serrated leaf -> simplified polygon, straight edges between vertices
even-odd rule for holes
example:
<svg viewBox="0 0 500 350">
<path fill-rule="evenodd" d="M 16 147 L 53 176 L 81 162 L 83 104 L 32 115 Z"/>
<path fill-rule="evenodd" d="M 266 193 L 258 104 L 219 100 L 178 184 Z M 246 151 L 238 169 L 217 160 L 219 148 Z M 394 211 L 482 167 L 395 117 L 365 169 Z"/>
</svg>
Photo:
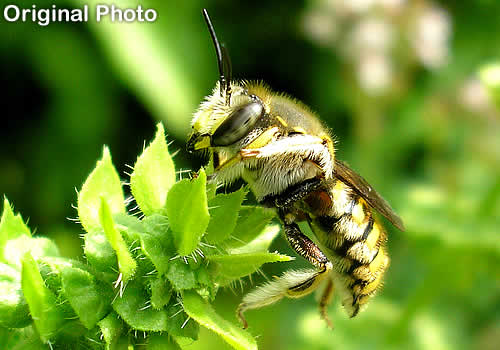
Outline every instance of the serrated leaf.
<svg viewBox="0 0 500 350">
<path fill-rule="evenodd" d="M 207 299 L 213 301 L 216 296 L 218 288 L 218 284 L 214 283 L 210 275 L 205 266 L 198 268 L 195 272 L 197 281 L 199 285 L 196 290 L 198 294 Z"/>
<path fill-rule="evenodd" d="M 114 296 L 112 289 L 108 286 L 98 282 L 93 275 L 88 272 L 78 268 L 67 267 L 62 270 L 62 291 L 85 327 L 89 329 L 93 328 L 108 312 L 111 307 L 111 302 Z"/>
<path fill-rule="evenodd" d="M 4 198 L 3 211 L 2 216 L 0 220 L 0 261 L 8 263 L 9 261 L 4 258 L 4 247 L 8 240 L 14 239 L 20 236 L 25 235 L 31 238 L 31 233 L 29 229 L 24 222 L 20 214 L 15 215 L 7 199 L 8 198 Z"/>
<path fill-rule="evenodd" d="M 131 176 L 131 191 L 141 211 L 146 215 L 163 212 L 165 206 L 168 192 L 175 182 L 176 178 L 174 164 L 167 147 L 163 125 L 159 122 L 157 125 L 157 132 L 155 138 L 151 143 L 138 158 L 134 166 L 134 170 Z"/>
<path fill-rule="evenodd" d="M 261 252 L 267 252 L 272 242 L 279 233 L 281 229 L 280 225 L 268 225 L 257 237 L 247 244 L 243 246 L 236 248 L 232 248 L 228 249 L 228 254 L 239 254 Z"/>
<path fill-rule="evenodd" d="M 175 290 L 179 291 L 181 290 L 194 288 L 196 285 L 196 277 L 195 273 L 188 264 L 184 263 L 181 259 L 175 259 L 170 262 L 168 267 L 168 271 L 166 275 L 167 279 L 171 282 Z"/>
<path fill-rule="evenodd" d="M 179 254 L 183 256 L 191 254 L 197 247 L 208 225 L 210 218 L 208 210 L 206 190 L 206 174 L 202 168 L 197 177 L 192 180 L 183 180 L 178 182 L 170 189 L 167 199 L 167 212 L 171 228 L 174 235 L 174 243 Z"/>
<path fill-rule="evenodd" d="M 84 242 L 84 251 L 86 259 L 95 270 L 102 273 L 101 276 L 104 281 L 111 282 L 116 280 L 116 272 L 118 269 L 117 256 L 111 245 L 106 238 L 105 233 L 101 230 L 97 231 L 92 231 L 84 235 L 85 244 Z"/>
<path fill-rule="evenodd" d="M 153 264 L 159 274 L 166 274 L 170 258 L 177 254 L 173 241 L 173 235 L 170 229 L 168 218 L 163 215 L 155 214 L 146 217 L 141 221 L 135 217 L 124 214 L 119 214 L 114 216 L 115 221 L 119 230 L 127 235 L 129 241 L 133 241 L 140 242 L 141 251 Z"/>
<path fill-rule="evenodd" d="M 247 193 L 246 188 L 242 188 L 237 191 L 226 194 L 218 194 L 208 202 L 210 217 L 209 225 L 206 230 L 205 238 L 207 242 L 215 244 L 219 243 L 226 239 L 232 233 L 236 226 L 241 205 Z"/>
<path fill-rule="evenodd" d="M 123 238 L 120 233 L 116 228 L 113 220 L 111 210 L 104 198 L 101 198 L 101 203 L 99 213 L 101 224 L 104 230 L 106 237 L 116 254 L 118 263 L 118 268 L 123 277 L 123 281 L 126 282 L 132 278 L 137 268 L 137 263 L 133 258 Z"/>
<path fill-rule="evenodd" d="M 31 316 L 43 342 L 47 342 L 54 337 L 65 321 L 63 312 L 59 309 L 55 295 L 46 287 L 41 276 L 36 263 L 32 256 L 27 252 L 22 259 L 22 268 L 21 281 L 23 293 L 28 304 Z"/>
<path fill-rule="evenodd" d="M 183 303 L 186 313 L 197 322 L 201 325 L 213 331 L 234 348 L 241 350 L 256 350 L 257 346 L 256 342 L 248 333 L 224 319 L 214 311 L 212 307 L 193 291 L 188 291 L 183 294 Z"/>
<path fill-rule="evenodd" d="M 112 305 L 114 309 L 117 313 L 132 329 L 144 331 L 166 331 L 168 318 L 167 314 L 165 310 L 155 310 L 149 305 L 149 300 L 142 285 L 138 281 L 134 280 L 128 283 L 122 296 L 116 298 Z"/>
<path fill-rule="evenodd" d="M 230 238 L 224 241 L 224 244 L 229 248 L 236 248 L 247 244 L 252 241 L 261 234 L 264 229 L 275 216 L 275 212 L 271 209 L 255 206 L 242 206 L 240 211 L 238 220 L 235 228 Z"/>
<path fill-rule="evenodd" d="M 177 337 L 185 337 L 189 338 L 193 340 L 197 340 L 199 332 L 199 326 L 197 323 L 190 319 L 188 315 L 183 311 L 183 307 L 178 303 L 171 303 L 167 308 L 168 319 L 167 326 L 167 332 L 171 335 Z"/>
<path fill-rule="evenodd" d="M 98 161 L 96 166 L 84 183 L 78 197 L 78 213 L 80 221 L 87 232 L 95 231 L 101 229 L 101 222 L 99 212 L 101 205 L 101 198 L 104 198 L 108 204 L 111 214 L 125 213 L 124 197 L 119 177 L 117 172 L 112 163 L 110 152 L 107 147 L 104 147 L 103 155 L 102 159 Z"/>
<path fill-rule="evenodd" d="M 167 273 L 170 258 L 174 256 L 177 252 L 175 247 L 173 234 L 170 228 L 168 217 L 157 215 L 157 214 L 147 217 L 143 221 L 143 225 L 147 233 L 141 236 L 141 243 L 144 252 L 151 260 L 160 274 L 164 274 Z"/>
<path fill-rule="evenodd" d="M 210 263 L 209 268 L 213 279 L 222 286 L 227 285 L 233 281 L 248 275 L 256 271 L 264 263 L 289 261 L 294 259 L 288 256 L 275 253 L 262 252 L 258 253 L 250 253 L 234 255 L 214 255 L 206 257 Z"/>
<path fill-rule="evenodd" d="M 169 282 L 162 278 L 156 278 L 150 283 L 151 293 L 151 303 L 154 309 L 158 310 L 162 308 L 167 305 L 171 298 L 172 294 L 172 287 Z"/>
<path fill-rule="evenodd" d="M 97 323 L 99 327 L 107 346 L 106 348 L 110 350 L 110 345 L 114 344 L 117 338 L 119 337 L 123 330 L 123 323 L 120 319 L 118 315 L 114 311 L 109 313 L 106 317 Z"/>
<path fill-rule="evenodd" d="M 50 256 L 55 257 L 59 256 L 59 251 L 54 242 L 47 238 L 43 237 L 31 237 L 24 235 L 22 235 L 14 239 L 7 241 L 4 248 L 4 257 L 8 264 L 20 268 L 21 266 L 21 261 L 25 253 L 30 252 L 34 259 L 39 259 L 43 257 Z"/>
<path fill-rule="evenodd" d="M 181 350 L 180 346 L 167 334 L 162 334 L 152 333 L 148 336 L 147 349 L 150 350 Z"/>
<path fill-rule="evenodd" d="M 57 257 L 43 257 L 37 261 L 39 271 L 45 285 L 56 297 L 56 302 L 61 313 L 63 313 L 66 320 L 72 320 L 77 318 L 77 315 L 71 306 L 67 301 L 67 297 L 62 293 L 63 289 L 62 287 L 61 272 L 64 268 L 70 268 L 74 267 L 83 269 L 87 269 L 87 266 L 81 262 L 65 258 Z M 68 325 L 66 322 L 64 326 L 61 330 L 60 335 Z"/>
</svg>

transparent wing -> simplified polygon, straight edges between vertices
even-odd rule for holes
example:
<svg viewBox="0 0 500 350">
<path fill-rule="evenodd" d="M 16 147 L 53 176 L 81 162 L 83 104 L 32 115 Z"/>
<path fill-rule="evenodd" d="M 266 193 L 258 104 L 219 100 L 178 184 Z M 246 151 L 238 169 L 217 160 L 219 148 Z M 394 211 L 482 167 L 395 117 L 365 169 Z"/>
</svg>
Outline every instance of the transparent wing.
<svg viewBox="0 0 500 350">
<path fill-rule="evenodd" d="M 380 196 L 376 190 L 362 177 L 341 161 L 335 159 L 335 176 L 343 182 L 347 184 L 371 206 L 386 218 L 397 228 L 404 232 L 405 228 L 401 218 L 397 215 L 386 200 Z"/>
</svg>

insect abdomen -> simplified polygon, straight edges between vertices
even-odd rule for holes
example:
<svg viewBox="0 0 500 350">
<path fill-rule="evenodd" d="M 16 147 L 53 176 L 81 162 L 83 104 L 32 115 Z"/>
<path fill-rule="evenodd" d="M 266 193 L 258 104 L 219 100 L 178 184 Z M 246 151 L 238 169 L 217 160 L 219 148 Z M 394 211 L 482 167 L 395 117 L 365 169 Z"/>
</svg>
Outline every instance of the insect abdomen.
<svg viewBox="0 0 500 350">
<path fill-rule="evenodd" d="M 312 229 L 332 262 L 335 270 L 334 281 L 338 291 L 342 294 L 344 307 L 351 317 L 356 316 L 362 305 L 366 304 L 381 285 L 383 275 L 389 265 L 389 259 L 385 245 L 387 238 L 386 234 L 379 222 L 375 218 L 365 200 L 355 193 L 340 180 L 336 180 L 334 184 L 328 191 L 328 196 L 331 201 L 328 211 L 322 211 L 321 215 L 316 215 L 311 223 Z"/>
</svg>

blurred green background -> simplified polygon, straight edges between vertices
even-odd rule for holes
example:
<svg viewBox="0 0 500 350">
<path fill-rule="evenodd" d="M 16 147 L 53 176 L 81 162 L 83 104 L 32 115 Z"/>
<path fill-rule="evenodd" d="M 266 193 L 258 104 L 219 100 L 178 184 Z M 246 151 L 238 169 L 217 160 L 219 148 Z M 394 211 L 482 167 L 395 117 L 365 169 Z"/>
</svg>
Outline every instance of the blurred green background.
<svg viewBox="0 0 500 350">
<path fill-rule="evenodd" d="M 235 78 L 263 80 L 276 90 L 286 92 L 311 106 L 329 126 L 338 139 L 337 157 L 346 161 L 381 192 L 405 221 L 407 232 L 399 232 L 387 224 L 392 262 L 383 290 L 357 318 L 348 320 L 336 299 L 329 310 L 336 328 L 330 332 L 319 318 L 314 297 L 283 301 L 276 305 L 247 313 L 251 331 L 263 349 L 496 349 L 500 343 L 500 98 L 500 44 L 500 1 L 457 2 L 425 0 L 376 0 L 254 1 L 243 4 L 233 1 L 141 1 L 142 6 L 155 8 L 159 15 L 155 23 L 96 23 L 91 15 L 89 23 L 53 23 L 47 26 L 0 20 L 0 60 L 2 123 L 0 130 L 0 194 L 5 194 L 38 233 L 55 239 L 64 255 L 81 258 L 80 227 L 65 218 L 74 218 L 75 187 L 79 189 L 101 153 L 103 143 L 110 146 L 115 164 L 126 180 L 126 164 L 133 165 L 145 141 L 153 138 L 155 122 L 163 121 L 174 150 L 180 150 L 175 159 L 177 168 L 197 169 L 203 160 L 188 154 L 184 148 L 191 115 L 218 77 L 213 48 L 199 9 L 207 6 L 219 36 L 231 53 Z M 221 292 L 216 303 L 217 311 L 236 323 L 234 311 L 243 293 L 253 285 L 245 280 L 241 289 Z M 98 1 L 16 1 L 23 8 L 38 8 L 95 6 Z M 230 348 L 209 331 L 202 331 L 200 341 L 187 348 L 195 349 Z M 280 274 L 281 269 L 307 265 L 300 261 L 262 268 L 268 276 Z M 294 255 L 281 238 L 271 248 Z M 137 1 L 115 1 L 116 6 L 136 7 Z M 255 276 L 253 284 L 262 283 L 263 277 Z"/>
</svg>

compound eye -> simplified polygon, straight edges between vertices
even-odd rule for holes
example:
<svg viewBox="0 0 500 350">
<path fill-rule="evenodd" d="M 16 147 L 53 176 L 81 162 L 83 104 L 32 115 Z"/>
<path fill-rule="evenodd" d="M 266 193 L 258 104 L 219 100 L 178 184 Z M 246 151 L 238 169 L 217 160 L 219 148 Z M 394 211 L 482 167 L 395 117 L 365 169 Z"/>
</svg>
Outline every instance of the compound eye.
<svg viewBox="0 0 500 350">
<path fill-rule="evenodd" d="M 236 110 L 218 127 L 212 137 L 212 142 L 213 146 L 227 146 L 232 144 L 244 137 L 249 132 L 263 112 L 263 105 L 258 101 L 254 101 Z"/>
</svg>

